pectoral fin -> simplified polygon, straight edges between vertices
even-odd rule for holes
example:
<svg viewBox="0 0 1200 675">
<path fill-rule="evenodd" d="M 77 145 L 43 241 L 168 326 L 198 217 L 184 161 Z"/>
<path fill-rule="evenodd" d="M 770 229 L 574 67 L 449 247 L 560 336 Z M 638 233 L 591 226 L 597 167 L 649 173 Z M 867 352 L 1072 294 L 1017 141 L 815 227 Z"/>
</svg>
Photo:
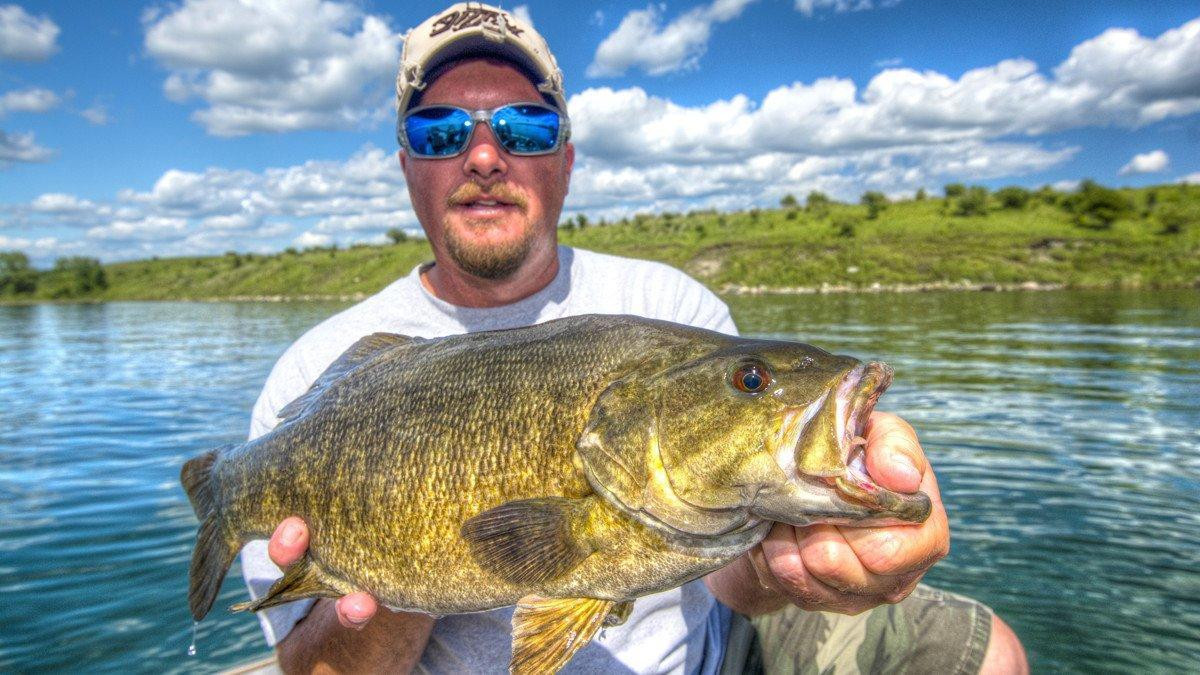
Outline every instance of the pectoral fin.
<svg viewBox="0 0 1200 675">
<path fill-rule="evenodd" d="M 466 521 L 461 528 L 461 534 L 470 545 L 477 564 L 513 584 L 540 584 L 568 573 L 592 552 L 591 548 L 577 533 L 586 517 L 591 498 L 575 499 L 549 497 L 512 501 L 483 512 Z"/>
<path fill-rule="evenodd" d="M 518 604 L 513 617 L 513 638 L 510 672 L 514 674 L 558 672 L 578 650 L 588 643 L 604 623 L 616 602 L 591 598 L 545 598 L 538 596 L 526 596 Z"/>
</svg>

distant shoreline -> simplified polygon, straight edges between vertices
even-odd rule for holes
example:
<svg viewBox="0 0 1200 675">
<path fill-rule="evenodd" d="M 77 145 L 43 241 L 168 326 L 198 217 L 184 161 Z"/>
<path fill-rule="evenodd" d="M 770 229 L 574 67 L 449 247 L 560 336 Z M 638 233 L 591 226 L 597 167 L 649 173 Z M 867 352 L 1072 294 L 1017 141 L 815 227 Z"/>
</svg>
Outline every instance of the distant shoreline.
<svg viewBox="0 0 1200 675">
<path fill-rule="evenodd" d="M 782 287 L 751 286 L 728 284 L 714 290 L 720 296 L 767 296 L 812 295 L 961 292 L 1003 292 L 1090 291 L 1141 292 L 1161 290 L 1200 290 L 1200 282 L 1189 286 L 1155 287 L 1134 287 L 1076 286 L 1028 281 L 1020 283 L 979 283 L 966 280 L 958 282 L 938 282 L 903 284 L 888 284 L 874 283 L 868 287 L 837 284 L 824 284 L 820 286 Z M 14 300 L 10 298 L 0 299 L 0 306 L 10 306 L 72 304 L 99 304 L 117 302 L 262 303 L 311 302 L 360 302 L 372 294 L 360 293 L 338 295 L 306 294 L 292 296 L 286 295 L 259 295 L 217 296 L 197 298 L 98 298 Z"/>
<path fill-rule="evenodd" d="M 1067 285 L 1059 283 L 1043 283 L 1031 280 L 1019 283 L 978 283 L 965 280 L 958 282 L 939 282 L 884 284 L 876 282 L 868 286 L 857 286 L 825 283 L 819 286 L 778 287 L 758 286 L 748 286 L 737 284 L 727 284 L 716 291 L 722 295 L 797 295 L 859 293 L 913 293 L 947 291 L 975 291 L 994 292 L 1067 290 Z"/>
<path fill-rule="evenodd" d="M 878 193 L 867 193 L 862 204 L 835 203 L 817 193 L 808 195 L 805 208 L 790 194 L 778 209 L 642 214 L 615 222 L 590 222 L 582 215 L 561 223 L 557 232 L 561 244 L 608 254 L 658 261 L 680 269 L 715 292 L 728 296 L 1092 289 L 1200 289 L 1200 186 L 1182 184 L 1115 190 L 1094 185 L 1069 194 L 1044 188 L 1033 193 L 1013 186 L 989 195 L 983 188 L 946 187 L 959 196 L 890 201 Z M 84 257 L 61 259 L 52 270 L 31 270 L 19 251 L 0 256 L 0 303 L 19 304 L 42 301 L 179 300 L 271 302 L 298 301 L 353 301 L 368 297 L 433 256 L 427 241 L 396 234 L 392 243 L 258 253 L 227 252 L 222 255 L 141 260 L 107 264 Z"/>
</svg>

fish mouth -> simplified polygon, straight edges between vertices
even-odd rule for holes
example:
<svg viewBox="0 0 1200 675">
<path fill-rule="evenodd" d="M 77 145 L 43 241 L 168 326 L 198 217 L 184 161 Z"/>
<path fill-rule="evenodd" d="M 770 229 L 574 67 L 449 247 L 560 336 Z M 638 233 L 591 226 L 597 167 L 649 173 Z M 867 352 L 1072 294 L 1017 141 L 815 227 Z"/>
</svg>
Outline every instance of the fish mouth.
<svg viewBox="0 0 1200 675">
<path fill-rule="evenodd" d="M 925 493 L 906 494 L 894 492 L 876 483 L 867 469 L 865 458 L 867 422 L 879 398 L 893 381 L 892 367 L 880 362 L 870 362 L 857 366 L 846 373 L 836 387 L 805 408 L 786 412 L 780 432 L 774 440 L 776 459 L 787 475 L 818 489 L 829 490 L 852 505 L 866 508 L 864 519 L 873 520 L 893 518 L 905 522 L 923 522 L 929 514 L 932 504 Z"/>
</svg>

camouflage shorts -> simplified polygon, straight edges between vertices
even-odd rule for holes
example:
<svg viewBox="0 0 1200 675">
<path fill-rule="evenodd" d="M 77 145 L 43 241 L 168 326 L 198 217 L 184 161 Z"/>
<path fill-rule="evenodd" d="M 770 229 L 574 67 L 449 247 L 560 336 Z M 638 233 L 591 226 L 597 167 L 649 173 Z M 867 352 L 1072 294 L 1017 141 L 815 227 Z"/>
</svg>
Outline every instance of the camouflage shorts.
<svg viewBox="0 0 1200 675">
<path fill-rule="evenodd" d="M 885 673 L 904 673 L 973 674 L 979 671 L 991 632 L 992 610 L 973 600 L 920 584 L 906 600 L 894 605 L 884 605 L 856 616 L 804 611 L 794 607 L 750 620 L 735 614 L 721 673 L 802 673 L 806 674 Z"/>
</svg>

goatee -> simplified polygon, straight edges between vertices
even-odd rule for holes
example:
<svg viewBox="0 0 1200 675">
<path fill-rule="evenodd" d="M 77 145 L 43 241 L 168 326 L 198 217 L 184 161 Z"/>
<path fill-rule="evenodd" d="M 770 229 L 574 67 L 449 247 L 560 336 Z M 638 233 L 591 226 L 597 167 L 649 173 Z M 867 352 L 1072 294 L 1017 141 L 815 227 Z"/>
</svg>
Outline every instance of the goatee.
<svg viewBox="0 0 1200 675">
<path fill-rule="evenodd" d="M 519 240 L 500 246 L 494 245 L 486 246 L 474 245 L 461 241 L 452 228 L 447 228 L 445 240 L 448 252 L 451 258 L 463 271 L 480 278 L 492 280 L 499 280 L 507 278 L 516 272 L 525 261 L 532 247 L 532 234 L 528 229 Z M 490 227 L 487 223 L 472 222 L 468 221 L 467 228 Z"/>
<path fill-rule="evenodd" d="M 532 224 L 526 222 L 518 240 L 499 245 L 482 245 L 471 243 L 468 238 L 458 236 L 458 230 L 445 221 L 443 228 L 447 249 L 452 260 L 464 271 L 476 277 L 491 280 L 500 280 L 509 277 L 519 269 L 529 255 L 534 240 Z M 516 207 L 524 218 L 527 211 L 528 199 L 523 191 L 504 183 L 499 183 L 488 187 L 486 191 L 476 183 L 468 182 L 459 187 L 447 200 L 450 207 L 469 203 L 486 196 Z M 498 226 L 489 219 L 468 220 L 464 223 L 467 230 L 474 231 Z"/>
</svg>

